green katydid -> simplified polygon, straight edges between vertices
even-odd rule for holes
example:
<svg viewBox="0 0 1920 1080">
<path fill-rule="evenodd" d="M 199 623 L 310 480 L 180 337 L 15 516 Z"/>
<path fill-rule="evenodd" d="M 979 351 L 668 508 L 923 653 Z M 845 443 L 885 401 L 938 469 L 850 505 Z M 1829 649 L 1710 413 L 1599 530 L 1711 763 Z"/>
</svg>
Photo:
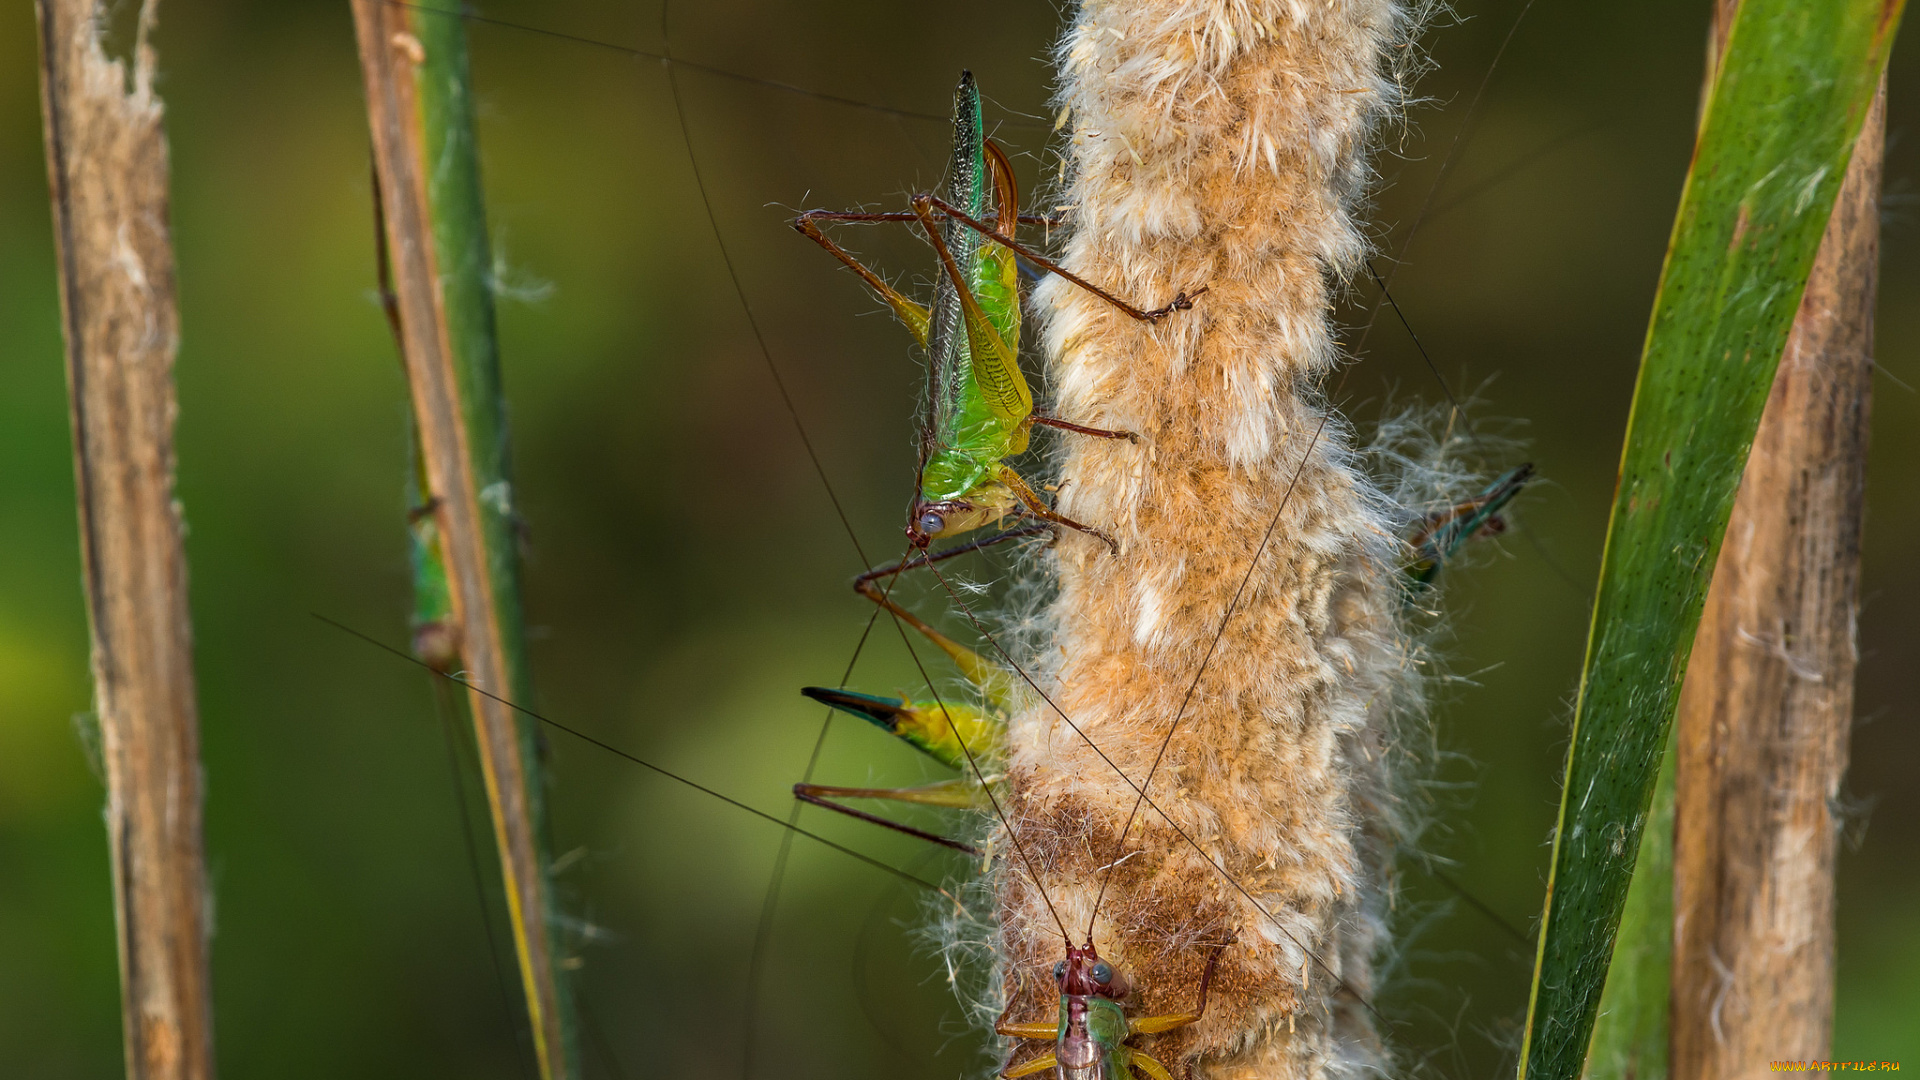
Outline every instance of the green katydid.
<svg viewBox="0 0 1920 1080">
<path fill-rule="evenodd" d="M 1203 289 L 1180 293 L 1160 309 L 1142 310 L 1067 271 L 1015 240 L 1018 222 L 1043 220 L 1019 216 L 1017 188 L 1008 158 L 983 134 L 979 93 L 970 73 L 963 73 L 955 95 L 954 142 L 948 180 L 949 198 L 924 193 L 913 197 L 911 212 L 883 213 L 808 211 L 794 220 L 793 227 L 838 258 L 884 300 L 930 357 L 928 416 L 923 430 L 918 492 L 905 530 L 914 547 L 925 550 L 934 540 L 996 524 L 1012 514 L 1070 528 L 1115 544 L 1104 532 L 1056 513 L 1005 460 L 1026 452 L 1035 423 L 1097 438 L 1139 440 L 1135 433 L 1083 425 L 1035 412 L 1032 392 L 1018 362 L 1022 314 L 1018 262 L 1021 258 L 1101 297 L 1132 318 L 1151 324 L 1178 310 L 1187 310 Z M 825 234 L 820 223 L 889 222 L 917 222 L 934 247 L 942 266 L 931 310 L 902 294 Z"/>
<path fill-rule="evenodd" d="M 1024 695 L 1012 673 L 949 638 L 896 603 L 877 584 L 881 579 L 1058 524 L 1113 542 L 1096 528 L 1071 520 L 1047 507 L 1005 459 L 1025 452 L 1035 422 L 1094 437 L 1135 439 L 1131 433 L 1083 426 L 1035 413 L 1031 391 L 1018 365 L 1021 313 L 1017 260 L 1020 256 L 1100 296 L 1132 317 L 1150 323 L 1192 305 L 1184 291 L 1160 309 L 1141 311 L 1019 245 L 1002 226 L 1022 220 L 1012 169 L 1002 151 L 983 134 L 979 93 L 970 73 L 964 73 L 955 94 L 954 142 L 948 184 L 951 199 L 916 195 L 911 213 L 807 212 L 793 225 L 859 275 L 891 308 L 930 357 L 929 416 L 923 429 L 919 482 L 906 533 L 920 556 L 870 571 L 856 580 L 856 589 L 940 646 L 984 699 L 985 707 L 874 696 L 841 689 L 807 688 L 806 695 L 875 723 L 964 775 L 971 756 L 995 765 L 1007 715 Z M 902 294 L 822 232 L 820 222 L 918 222 L 943 263 L 931 310 Z M 1531 470 L 1523 466 L 1506 475 L 1479 497 L 1432 517 L 1410 542 L 1416 552 L 1408 589 L 1422 589 L 1467 538 L 1502 525 L 1496 514 L 1524 484 Z M 876 798 L 943 807 L 979 807 L 982 775 L 911 788 L 885 789 L 795 785 L 797 798 L 966 851 L 969 846 L 832 802 L 837 798 Z M 924 553 L 933 539 L 996 524 L 1012 513 L 1042 522 L 933 554 Z"/>
<path fill-rule="evenodd" d="M 948 765 L 964 771 L 970 756 L 997 763 L 999 736 L 1016 691 L 1009 673 L 935 630 L 891 599 L 877 581 L 987 545 L 1064 526 L 1115 544 L 1100 530 L 1057 513 L 1006 460 L 1026 452 L 1035 423 L 1092 437 L 1138 441 L 1134 433 L 1085 426 L 1035 412 L 1031 389 L 1018 363 L 1022 315 L 1018 260 L 1022 258 L 1098 295 L 1133 318 L 1150 323 L 1193 304 L 1184 291 L 1162 308 L 1144 311 L 1071 274 L 1017 242 L 1018 195 L 1011 164 L 983 132 L 979 92 L 970 73 L 963 73 L 955 93 L 954 138 L 947 197 L 915 195 L 910 213 L 809 212 L 797 217 L 793 226 L 856 272 L 892 309 L 930 358 L 927 412 L 922 432 L 918 487 L 906 532 L 919 556 L 867 572 L 855 581 L 856 590 L 939 644 L 987 701 L 986 708 L 875 697 L 842 690 L 808 689 L 808 695 L 877 723 Z M 931 309 L 903 295 L 821 231 L 821 223 L 916 222 L 934 246 L 941 265 Z M 796 796 L 870 821 L 892 824 L 829 801 L 833 797 L 878 797 L 950 807 L 976 806 L 987 773 L 976 769 L 976 776 L 918 788 L 887 790 L 796 786 Z M 1033 523 L 929 556 L 932 540 L 997 524 L 1012 515 Z M 972 850 L 958 842 L 900 826 L 893 826 L 947 846 Z"/>
</svg>

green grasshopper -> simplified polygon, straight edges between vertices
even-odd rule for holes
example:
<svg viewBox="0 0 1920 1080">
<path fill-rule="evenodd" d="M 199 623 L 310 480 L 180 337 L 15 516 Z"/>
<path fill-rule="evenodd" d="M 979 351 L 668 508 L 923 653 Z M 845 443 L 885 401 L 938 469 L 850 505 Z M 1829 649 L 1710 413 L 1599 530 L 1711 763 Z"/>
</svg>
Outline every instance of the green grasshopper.
<svg viewBox="0 0 1920 1080">
<path fill-rule="evenodd" d="M 880 725 L 967 777 L 918 788 L 886 790 L 797 785 L 796 797 L 962 850 L 972 847 L 834 803 L 831 798 L 880 798 L 947 807 L 977 807 L 989 768 L 996 768 L 1006 713 L 1018 704 L 1011 674 L 944 635 L 891 599 L 878 583 L 899 574 L 1004 541 L 1069 527 L 1118 548 L 1104 532 L 1056 512 L 1006 460 L 1026 452 L 1035 424 L 1091 437 L 1137 441 L 1136 434 L 1078 424 L 1036 412 L 1030 386 L 1018 363 L 1022 318 L 1019 259 L 1096 294 L 1131 317 L 1150 324 L 1192 306 L 1194 294 L 1182 292 L 1164 307 L 1144 311 L 1061 268 L 1015 240 L 1018 225 L 1049 220 L 1019 215 L 1015 176 L 1003 151 L 983 134 L 979 91 L 970 73 L 963 73 L 955 94 L 954 141 L 945 196 L 917 194 L 908 213 L 810 211 L 796 218 L 792 226 L 840 260 L 888 304 L 929 357 L 929 388 L 921 438 L 918 485 L 905 530 L 913 550 L 897 565 L 881 566 L 855 579 L 856 590 L 936 643 L 980 692 L 986 709 L 809 687 L 807 695 Z M 905 296 L 829 237 L 822 224 L 896 222 L 917 224 L 934 248 L 941 265 L 931 309 Z M 989 538 L 928 554 L 932 541 L 1001 523 L 1010 517 L 1028 521 Z"/>
<path fill-rule="evenodd" d="M 910 213 L 806 212 L 792 226 L 839 259 L 888 304 L 930 358 L 928 416 L 922 435 L 918 489 L 906 530 L 913 547 L 924 550 L 935 540 L 986 527 L 1014 515 L 1076 530 L 1117 546 L 1104 532 L 1056 513 L 1005 460 L 1025 453 L 1035 424 L 1093 437 L 1139 441 L 1135 433 L 1081 425 L 1034 411 L 1033 393 L 1018 363 L 1022 315 L 1018 260 L 1022 258 L 1106 300 L 1131 317 L 1150 324 L 1191 306 L 1196 293 L 1181 292 L 1164 307 L 1144 311 L 1059 267 L 1015 240 L 1018 223 L 1050 220 L 1018 215 L 1018 190 L 1007 157 L 983 132 L 979 92 L 970 73 L 963 72 L 955 97 L 954 140 L 948 182 L 950 199 L 931 194 L 914 195 Z M 916 222 L 931 241 L 942 265 L 931 309 L 905 296 L 823 233 L 821 223 L 886 222 Z"/>
</svg>

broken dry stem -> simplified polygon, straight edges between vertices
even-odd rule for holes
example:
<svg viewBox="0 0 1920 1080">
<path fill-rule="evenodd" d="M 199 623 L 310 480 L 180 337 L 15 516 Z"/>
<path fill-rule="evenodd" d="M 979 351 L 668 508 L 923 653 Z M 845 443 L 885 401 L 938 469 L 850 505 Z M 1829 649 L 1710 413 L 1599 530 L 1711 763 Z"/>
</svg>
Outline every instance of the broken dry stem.
<svg viewBox="0 0 1920 1080">
<path fill-rule="evenodd" d="M 153 90 L 155 2 L 141 8 L 131 67 L 104 54 L 100 37 L 105 15 L 93 0 L 42 0 L 37 4 L 44 130 L 58 254 L 85 587 L 90 619 L 92 671 L 108 792 L 106 812 L 121 974 L 124 1049 L 128 1076 L 140 1080 L 207 1080 L 214 1071 L 200 760 L 186 564 L 174 487 L 176 399 L 172 373 L 178 337 L 163 109 Z"/>
</svg>

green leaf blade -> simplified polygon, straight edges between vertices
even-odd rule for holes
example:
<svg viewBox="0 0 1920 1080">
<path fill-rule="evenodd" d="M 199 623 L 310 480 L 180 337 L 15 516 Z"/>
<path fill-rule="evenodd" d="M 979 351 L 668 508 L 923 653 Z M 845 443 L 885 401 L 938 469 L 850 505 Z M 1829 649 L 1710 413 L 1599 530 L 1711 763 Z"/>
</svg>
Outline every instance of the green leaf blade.
<svg viewBox="0 0 1920 1080">
<path fill-rule="evenodd" d="M 1861 0 L 1811 6 L 1783 0 L 1745 0 L 1706 109 L 1656 299 L 1631 412 L 1575 719 L 1520 1074 L 1540 1080 L 1571 1080 L 1581 1073 L 1695 630 L 1751 442 L 1854 143 L 1878 83 L 1903 3 Z"/>
</svg>

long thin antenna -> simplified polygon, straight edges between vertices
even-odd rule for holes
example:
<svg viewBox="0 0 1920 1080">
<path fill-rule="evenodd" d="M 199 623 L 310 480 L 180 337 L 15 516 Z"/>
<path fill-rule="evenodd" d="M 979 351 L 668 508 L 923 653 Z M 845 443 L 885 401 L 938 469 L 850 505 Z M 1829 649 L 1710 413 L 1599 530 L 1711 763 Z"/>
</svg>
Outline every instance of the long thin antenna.
<svg viewBox="0 0 1920 1080">
<path fill-rule="evenodd" d="M 1132 822 L 1137 815 L 1160 765 L 1185 715 L 1222 638 L 1249 584 L 1306 469 L 1312 460 L 1312 454 L 1328 422 L 1330 413 L 1323 413 L 1302 455 L 1301 461 L 1268 524 L 1243 576 L 1230 601 L 1187 688 L 1166 736 L 1162 740 L 1147 776 L 1137 789 L 1137 798 L 1116 841 L 1116 848 L 1102 875 L 1100 891 L 1096 895 L 1094 908 L 1096 912 L 1112 875 Z"/>
<path fill-rule="evenodd" d="M 1527 0 L 1509 28 L 1474 94 L 1433 183 L 1429 188 L 1396 254 L 1391 260 L 1385 281 L 1390 283 L 1426 218 L 1433 201 L 1464 145 L 1480 103 L 1502 58 L 1536 0 Z M 1358 355 L 1363 348 L 1379 312 L 1380 300 L 1370 307 L 1368 318 L 1352 353 Z"/>
<path fill-rule="evenodd" d="M 764 977 L 784 876 L 791 854 L 795 832 L 783 833 L 764 899 L 749 964 L 748 995 L 742 1018 L 746 1063 L 745 1074 L 750 1077 L 759 996 L 758 990 Z M 811 783 L 833 723 L 835 710 L 828 707 L 803 773 L 803 783 Z M 869 618 L 843 671 L 842 685 L 849 681 L 870 637 L 879 613 L 877 607 Z M 786 820 L 789 827 L 797 827 L 804 805 L 797 799 L 790 809 Z"/>
<path fill-rule="evenodd" d="M 1029 853 L 1003 809 L 975 755 L 955 723 L 937 687 L 931 679 L 898 616 L 894 614 L 893 622 L 915 665 L 934 697 L 936 706 L 946 720 L 978 784 L 987 798 L 995 816 L 1006 831 L 1029 877 L 1059 929 L 1063 940 L 1071 947 L 1072 938 L 1048 894 Z M 927 566 L 944 585 L 945 580 L 933 562 L 926 562 Z M 914 554 L 910 547 L 901 559 L 903 569 Z"/>
<path fill-rule="evenodd" d="M 1014 672 L 1130 787 L 1140 794 L 1140 799 L 1153 808 L 1176 834 L 1280 932 L 1376 1018 L 1389 1025 L 1393 1023 L 1296 936 L 1270 911 L 1260 902 L 1162 808 L 1148 798 L 1144 788 L 1133 781 L 1006 651 L 947 580 L 934 568 L 934 573 L 953 602 Z"/>
<path fill-rule="evenodd" d="M 592 47 L 637 59 L 654 61 L 727 79 L 900 119 L 946 123 L 950 118 L 939 114 L 874 103 L 815 90 L 782 81 L 751 75 L 695 61 L 674 58 L 667 51 L 657 52 L 585 36 L 484 15 L 464 6 L 456 10 L 398 0 L 383 0 L 389 5 L 425 14 L 456 18 L 469 22 Z M 1037 128 L 1048 126 L 1044 121 L 1021 118 L 999 121 L 1008 127 Z"/>
<path fill-rule="evenodd" d="M 717 220 L 692 141 L 670 56 L 662 55 L 662 60 L 682 137 L 704 211 L 734 290 L 755 339 L 759 351 L 815 473 L 822 484 L 838 518 L 864 565 L 870 565 L 863 548 L 802 421 L 789 389 L 774 360 L 759 321 L 747 299 L 736 267 Z M 663 6 L 662 15 L 663 36 L 665 31 L 667 8 Z"/>
<path fill-rule="evenodd" d="M 541 723 L 667 778 L 848 856 L 881 871 L 946 897 L 960 907 L 960 902 L 946 889 L 805 829 L 790 825 L 782 819 L 626 751 L 579 729 L 570 726 L 446 672 L 441 671 L 403 651 L 336 620 L 312 611 L 313 618 L 432 673 L 438 677 L 472 691 Z"/>
</svg>

